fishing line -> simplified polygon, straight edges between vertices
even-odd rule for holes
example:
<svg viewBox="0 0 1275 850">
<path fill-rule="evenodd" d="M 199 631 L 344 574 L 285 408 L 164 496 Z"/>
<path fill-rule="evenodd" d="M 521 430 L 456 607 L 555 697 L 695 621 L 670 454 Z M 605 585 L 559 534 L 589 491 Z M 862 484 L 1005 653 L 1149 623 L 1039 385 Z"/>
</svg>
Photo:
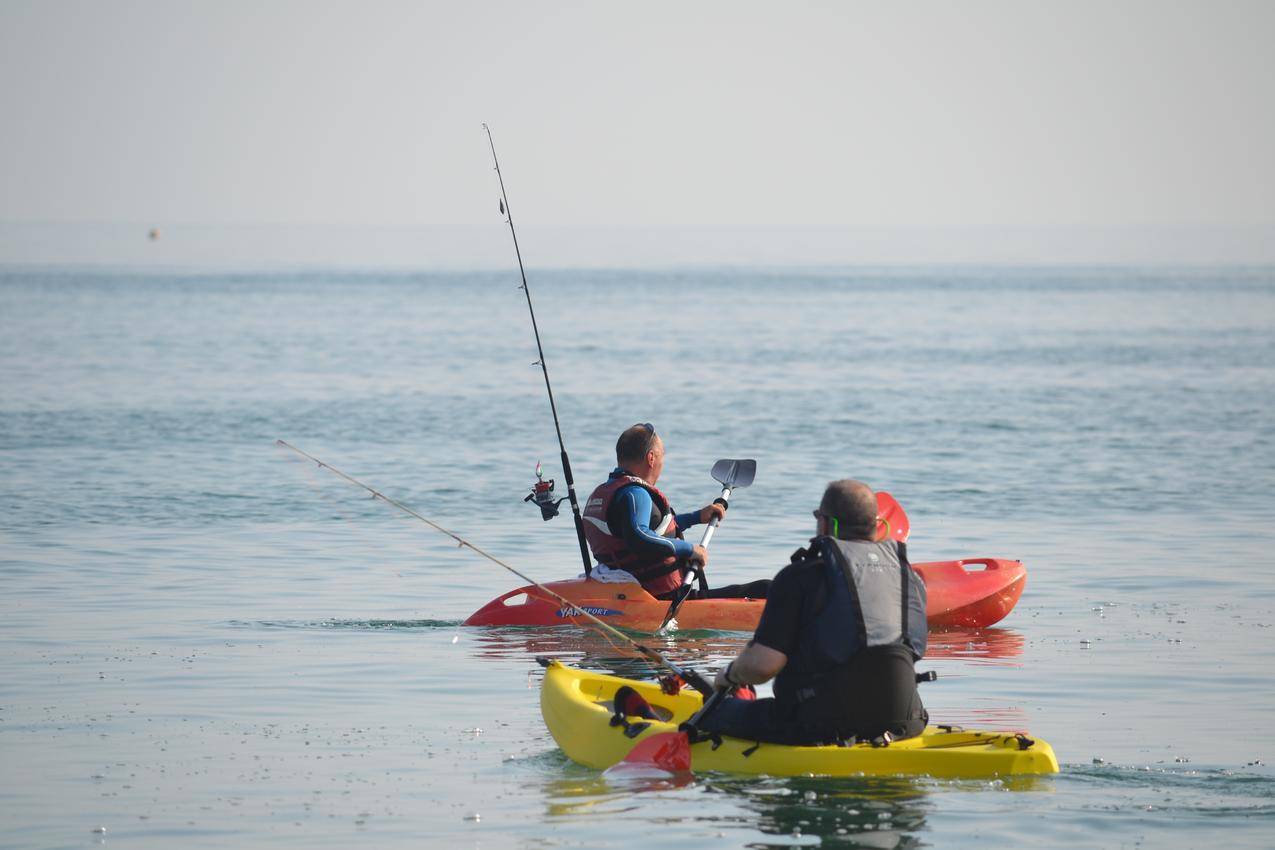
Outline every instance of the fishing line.
<svg viewBox="0 0 1275 850">
<path fill-rule="evenodd" d="M 292 446 L 277 440 L 274 448 L 301 472 L 306 484 L 322 502 L 325 509 L 331 511 L 331 516 L 349 526 L 366 532 L 369 515 L 365 512 L 357 514 L 349 509 L 350 503 L 378 501 L 376 497 L 353 497 L 348 493 L 354 491 L 365 492 L 363 488 L 325 472 L 322 465 L 296 453 Z M 607 651 L 620 658 L 638 658 L 649 665 L 651 661 L 625 643 L 618 642 L 610 635 L 595 629 L 590 622 L 576 622 L 575 618 L 569 615 L 563 619 L 582 628 L 601 641 Z M 462 635 L 463 621 L 422 621 L 425 626 L 454 627 L 451 644 L 459 644 Z M 368 540 L 374 548 L 387 550 L 384 535 L 378 534 Z M 394 522 L 410 522 L 416 518 L 397 511 L 387 516 L 397 517 Z M 404 579 L 403 571 L 391 568 L 390 573 L 398 579 Z M 335 486 L 350 491 L 336 496 L 331 491 Z M 562 650 L 558 647 L 531 651 L 549 651 L 556 655 Z M 375 623 L 359 623 L 374 627 Z M 350 625 L 333 621 L 335 625 Z M 381 508 L 373 508 L 379 515 Z M 412 522 L 412 528 L 419 527 Z"/>
<path fill-rule="evenodd" d="M 514 567 L 470 542 L 464 538 L 405 505 L 279 438 L 275 446 L 290 450 L 346 481 L 370 493 L 374 500 L 378 500 L 423 523 L 456 541 L 459 548 L 467 548 L 484 558 L 498 565 L 561 602 L 574 613 L 584 617 L 602 629 L 604 633 L 620 639 L 637 650 L 649 661 L 655 662 L 669 670 L 706 696 L 714 692 L 711 684 L 695 671 L 680 667 L 667 659 L 663 654 L 640 643 L 587 611 L 576 607 L 574 603 L 532 579 Z"/>
<path fill-rule="evenodd" d="M 352 488 L 348 484 L 322 472 L 318 467 L 305 462 L 294 453 L 277 444 L 274 449 L 288 459 L 291 466 L 300 471 L 300 478 L 315 497 L 314 506 L 325 519 L 334 520 L 351 529 L 359 542 L 350 544 L 360 547 L 359 559 L 368 556 L 367 569 L 400 580 L 404 579 L 403 567 L 391 565 L 400 561 L 405 551 L 418 551 L 414 548 L 407 549 L 405 532 L 368 534 L 368 519 L 383 515 L 383 509 L 364 507 L 375 499 L 352 496 Z M 397 514 L 393 524 L 403 523 L 402 528 L 406 529 L 409 518 Z M 437 625 L 453 625 L 449 622 Z"/>
</svg>

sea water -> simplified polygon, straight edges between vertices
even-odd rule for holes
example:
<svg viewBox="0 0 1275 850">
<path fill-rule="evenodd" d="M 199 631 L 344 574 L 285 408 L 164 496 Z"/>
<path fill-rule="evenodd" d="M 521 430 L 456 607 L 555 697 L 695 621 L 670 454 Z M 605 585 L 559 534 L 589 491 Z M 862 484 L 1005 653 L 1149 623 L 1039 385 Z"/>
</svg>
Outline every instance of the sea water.
<svg viewBox="0 0 1275 850">
<path fill-rule="evenodd" d="M 756 457 L 759 472 L 711 543 L 710 580 L 720 584 L 771 575 L 812 532 L 811 513 L 827 480 L 852 476 L 893 493 L 911 515 L 913 560 L 992 556 L 1023 559 L 1030 573 L 1021 603 L 995 628 L 934 634 L 923 695 L 935 721 L 1025 731 L 1054 745 L 1062 773 L 1030 782 L 604 775 L 568 762 L 538 715 L 539 656 L 651 677 L 616 641 L 582 629 L 467 629 L 459 622 L 520 580 L 273 443 L 280 437 L 417 510 L 541 581 L 575 575 L 582 569 L 570 518 L 546 522 L 524 501 L 538 461 L 565 488 L 537 351 L 516 273 L 180 272 L 7 267 L 0 278 L 0 847 L 707 847 L 1270 846 L 1275 835 L 1275 696 L 1270 669 L 1275 620 L 1275 272 L 1270 269 L 965 269 L 530 271 L 532 290 L 566 446 L 585 494 L 610 470 L 615 436 L 633 422 L 652 421 L 668 448 L 662 487 L 681 511 L 701 506 L 718 493 L 707 471 L 718 457 Z M 659 639 L 669 656 L 708 669 L 734 654 L 748 635 L 700 632 Z"/>
</svg>

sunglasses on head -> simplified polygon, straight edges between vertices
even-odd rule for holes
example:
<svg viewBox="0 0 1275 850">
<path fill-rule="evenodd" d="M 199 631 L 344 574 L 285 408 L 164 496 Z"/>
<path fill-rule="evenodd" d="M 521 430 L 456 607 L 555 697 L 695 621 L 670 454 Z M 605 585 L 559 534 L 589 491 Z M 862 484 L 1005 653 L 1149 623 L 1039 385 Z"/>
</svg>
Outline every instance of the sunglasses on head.
<svg viewBox="0 0 1275 850">
<path fill-rule="evenodd" d="M 651 450 L 656 437 L 656 431 L 654 425 L 648 422 L 636 423 L 634 427 L 639 427 L 648 432 L 648 437 L 642 453 L 645 454 Z"/>
</svg>

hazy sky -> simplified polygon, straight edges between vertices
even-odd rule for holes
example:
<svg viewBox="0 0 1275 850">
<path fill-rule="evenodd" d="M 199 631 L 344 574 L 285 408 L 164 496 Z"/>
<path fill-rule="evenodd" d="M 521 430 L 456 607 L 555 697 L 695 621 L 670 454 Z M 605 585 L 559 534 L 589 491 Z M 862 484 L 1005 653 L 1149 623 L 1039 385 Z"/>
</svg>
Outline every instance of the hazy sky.
<svg viewBox="0 0 1275 850">
<path fill-rule="evenodd" d="M 725 227 L 1214 226 L 1275 225 L 1275 2 L 1065 2 L 807 3 L 323 2 L 0 2 L 0 220 L 239 224 L 468 225 L 491 222 L 497 191 L 480 122 L 491 124 L 519 224 Z"/>
</svg>

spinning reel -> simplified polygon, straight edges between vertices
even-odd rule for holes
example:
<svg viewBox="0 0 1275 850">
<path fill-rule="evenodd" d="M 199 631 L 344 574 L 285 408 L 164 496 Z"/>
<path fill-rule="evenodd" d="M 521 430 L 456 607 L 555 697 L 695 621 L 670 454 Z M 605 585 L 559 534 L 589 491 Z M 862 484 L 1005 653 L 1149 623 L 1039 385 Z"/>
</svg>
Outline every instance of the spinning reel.
<svg viewBox="0 0 1275 850">
<path fill-rule="evenodd" d="M 568 498 L 564 496 L 555 500 L 553 496 L 555 483 L 553 479 L 544 480 L 541 464 L 538 460 L 536 467 L 537 480 L 533 485 L 531 492 L 524 498 L 524 502 L 532 502 L 540 509 L 543 521 L 547 521 L 558 515 L 560 503 Z"/>
</svg>

